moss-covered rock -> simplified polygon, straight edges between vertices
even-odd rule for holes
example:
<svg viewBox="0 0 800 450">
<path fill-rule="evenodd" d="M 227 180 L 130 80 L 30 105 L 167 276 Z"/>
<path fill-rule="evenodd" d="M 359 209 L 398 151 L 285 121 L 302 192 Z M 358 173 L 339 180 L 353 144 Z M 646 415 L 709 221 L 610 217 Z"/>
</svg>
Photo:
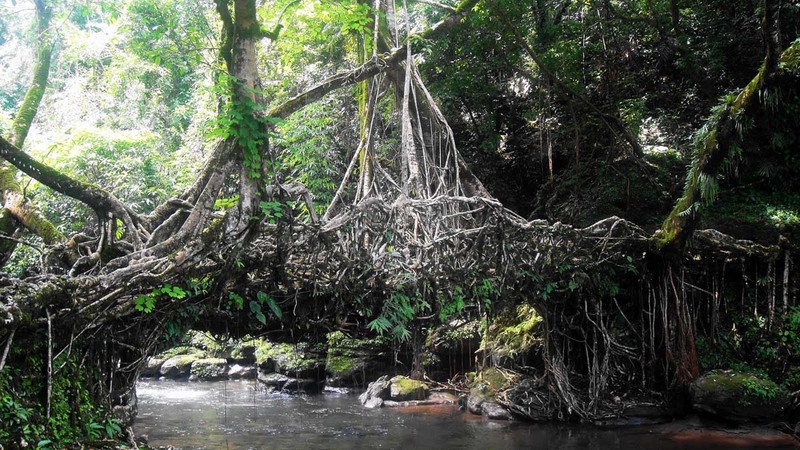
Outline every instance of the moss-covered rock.
<svg viewBox="0 0 800 450">
<path fill-rule="evenodd" d="M 404 376 L 395 376 L 390 381 L 390 400 L 397 401 L 422 400 L 428 397 L 429 393 L 429 387 L 423 382 L 418 380 L 414 380 Z"/>
<path fill-rule="evenodd" d="M 480 415 L 484 414 L 484 405 L 486 405 L 487 410 L 491 410 L 494 417 L 503 419 L 507 418 L 502 414 L 498 414 L 495 399 L 496 394 L 509 382 L 506 376 L 499 370 L 495 368 L 486 368 L 477 375 L 469 394 L 467 401 L 467 407 L 470 412 L 474 414 Z"/>
<path fill-rule="evenodd" d="M 324 377 L 324 366 L 325 362 L 316 352 L 312 352 L 307 344 L 303 343 L 297 344 L 273 343 L 266 341 L 261 341 L 256 348 L 255 352 L 256 362 L 260 369 L 266 373 L 275 372 L 294 378 L 307 378 L 316 379 Z"/>
<path fill-rule="evenodd" d="M 789 405 L 789 395 L 787 391 L 770 380 L 753 373 L 726 370 L 724 371 L 713 371 L 697 379 L 690 387 L 690 392 L 693 409 L 734 421 L 761 420 L 767 420 L 780 417 Z"/>
<path fill-rule="evenodd" d="M 330 375 L 329 384 L 341 386 L 348 386 L 363 385 L 365 381 L 382 372 L 387 368 L 387 351 L 385 343 L 382 339 L 360 339 L 352 338 L 339 331 L 328 334 L 328 349 L 325 364 L 325 371 Z"/>
<path fill-rule="evenodd" d="M 161 366 L 159 371 L 162 376 L 169 378 L 180 378 L 187 377 L 190 375 L 192 364 L 200 358 L 196 355 L 179 355 L 167 359 Z"/>
<path fill-rule="evenodd" d="M 199 349 L 212 358 L 229 358 L 235 345 L 234 341 L 226 340 L 219 340 L 209 333 L 191 330 L 187 334 L 188 343 L 193 347 Z"/>
<path fill-rule="evenodd" d="M 219 380 L 227 377 L 227 371 L 228 367 L 226 359 L 219 358 L 197 359 L 191 365 L 191 379 L 196 380 Z"/>
<path fill-rule="evenodd" d="M 280 391 L 283 387 L 290 379 L 290 378 L 284 375 L 276 373 L 268 373 L 259 372 L 257 378 L 260 384 L 270 390 Z"/>
<path fill-rule="evenodd" d="M 236 343 L 230 353 L 230 359 L 234 362 L 241 364 L 256 364 L 256 358 L 255 353 L 260 341 L 256 340 L 247 340 Z"/>
<path fill-rule="evenodd" d="M 467 408 L 472 414 L 481 415 L 482 413 L 482 406 L 485 402 L 494 401 L 494 397 L 492 393 L 490 393 L 488 386 L 484 383 L 478 382 L 471 389 L 467 399 Z"/>
<path fill-rule="evenodd" d="M 508 381 L 505 375 L 497 368 L 486 368 L 479 373 L 478 378 L 481 382 L 486 384 L 492 395 L 496 394 L 500 390 L 501 390 Z"/>
<path fill-rule="evenodd" d="M 192 355 L 199 359 L 207 357 L 207 354 L 202 350 L 198 348 L 188 345 L 180 345 L 166 350 L 156 355 L 156 358 L 169 359 L 175 356 Z"/>
</svg>

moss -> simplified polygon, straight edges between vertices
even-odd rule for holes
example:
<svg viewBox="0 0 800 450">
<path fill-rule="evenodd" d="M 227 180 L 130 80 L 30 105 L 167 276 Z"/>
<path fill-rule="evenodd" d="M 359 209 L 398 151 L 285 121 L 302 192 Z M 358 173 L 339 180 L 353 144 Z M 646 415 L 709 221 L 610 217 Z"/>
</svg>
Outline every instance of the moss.
<svg viewBox="0 0 800 450">
<path fill-rule="evenodd" d="M 0 211 L 0 234 L 9 236 L 13 235 L 16 230 L 16 221 L 8 210 L 3 207 Z M 16 243 L 9 240 L 2 239 L 0 242 L 0 255 L 6 255 L 16 247 Z"/>
<path fill-rule="evenodd" d="M 787 49 L 783 51 L 780 57 L 779 63 L 782 70 L 792 73 L 796 75 L 800 75 L 800 39 L 793 42 Z"/>
<path fill-rule="evenodd" d="M 498 356 L 514 358 L 523 354 L 535 346 L 541 344 L 541 332 L 538 332 L 539 325 L 543 320 L 532 305 L 522 304 L 512 313 L 502 313 L 496 317 L 485 335 L 480 347 Z"/>
<path fill-rule="evenodd" d="M 741 117 L 752 104 L 757 95 L 764 87 L 770 67 L 765 60 L 757 74 L 738 95 L 726 97 L 722 103 L 713 109 L 712 115 L 704 126 L 699 131 L 695 140 L 695 147 L 683 194 L 662 225 L 660 231 L 655 237 L 655 243 L 658 249 L 672 245 L 683 246 L 685 237 L 691 232 L 696 224 L 695 214 L 697 205 L 701 203 L 709 206 L 716 198 L 716 177 L 721 166 L 741 136 L 737 130 L 741 124 Z"/>
<path fill-rule="evenodd" d="M 341 377 L 352 374 L 360 365 L 362 361 L 357 358 L 345 356 L 336 356 L 328 354 L 326 361 L 326 371 L 332 374 L 332 375 Z"/>
<path fill-rule="evenodd" d="M 429 391 L 428 385 L 421 381 L 402 376 L 395 376 L 390 380 L 391 384 L 390 386 L 391 398 L 393 400 L 399 401 L 412 400 L 421 400 L 427 398 Z"/>
<path fill-rule="evenodd" d="M 750 372 L 742 372 L 717 370 L 711 372 L 696 382 L 699 388 L 706 392 L 713 392 L 721 389 L 739 394 L 739 403 L 744 406 L 759 404 L 768 404 L 779 396 L 785 397 L 789 394 L 785 389 L 775 383 L 771 380 L 758 374 Z"/>
<path fill-rule="evenodd" d="M 206 359 L 199 359 L 192 362 L 191 369 L 191 374 L 201 379 L 215 379 L 224 377 L 227 369 L 227 362 L 225 359 L 217 358 L 210 358 Z"/>
<path fill-rule="evenodd" d="M 184 355 L 188 355 L 192 356 L 196 358 L 200 358 L 205 357 L 205 352 L 197 348 L 190 346 L 186 346 L 185 345 L 171 348 L 155 356 L 161 359 L 167 359 L 171 358 L 175 356 Z"/>
<path fill-rule="evenodd" d="M 508 381 L 505 375 L 499 370 L 495 368 L 489 368 L 482 370 L 477 378 L 478 382 L 485 384 L 490 394 L 493 395 L 503 388 Z"/>
<path fill-rule="evenodd" d="M 386 342 L 385 338 L 363 339 L 353 338 L 339 331 L 327 334 L 327 352 L 325 364 L 326 371 L 335 377 L 346 378 L 366 369 L 371 363 L 381 359 Z"/>
<path fill-rule="evenodd" d="M 296 345 L 283 343 L 273 343 L 263 340 L 257 345 L 255 353 L 256 363 L 260 366 L 268 365 L 271 361 L 275 363 L 276 367 L 268 369 L 274 369 L 279 372 L 300 372 L 312 369 L 320 363 L 317 359 L 306 354 L 307 345 L 301 343 Z"/>
</svg>

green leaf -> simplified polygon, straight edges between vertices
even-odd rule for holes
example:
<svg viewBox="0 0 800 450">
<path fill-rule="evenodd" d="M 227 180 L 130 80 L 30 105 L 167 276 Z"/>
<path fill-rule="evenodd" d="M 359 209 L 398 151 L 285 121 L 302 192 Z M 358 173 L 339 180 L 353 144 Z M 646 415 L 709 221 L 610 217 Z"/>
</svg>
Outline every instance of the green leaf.
<svg viewBox="0 0 800 450">
<path fill-rule="evenodd" d="M 260 312 L 259 312 L 255 314 L 255 315 L 258 321 L 259 321 L 263 324 L 266 325 L 266 318 L 264 314 Z"/>
<path fill-rule="evenodd" d="M 244 305 L 244 298 L 234 292 L 229 292 L 228 297 L 235 310 L 242 310 Z"/>
<path fill-rule="evenodd" d="M 259 291 L 259 294 L 264 294 L 265 300 L 267 304 L 272 312 L 279 320 L 283 319 L 283 312 L 280 307 L 276 302 L 275 304 L 275 299 L 270 296 Z"/>
<path fill-rule="evenodd" d="M 368 326 L 369 329 L 382 335 L 391 328 L 391 324 L 387 318 L 383 316 L 379 316 L 379 317 L 369 323 Z"/>
</svg>

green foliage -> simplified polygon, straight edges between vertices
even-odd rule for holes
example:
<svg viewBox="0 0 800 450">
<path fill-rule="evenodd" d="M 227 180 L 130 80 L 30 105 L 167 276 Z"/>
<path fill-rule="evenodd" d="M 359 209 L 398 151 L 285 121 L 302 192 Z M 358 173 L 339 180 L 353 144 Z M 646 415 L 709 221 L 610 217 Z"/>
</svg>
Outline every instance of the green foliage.
<svg viewBox="0 0 800 450">
<path fill-rule="evenodd" d="M 167 198 L 175 188 L 175 172 L 169 169 L 170 164 L 163 156 L 162 137 L 151 132 L 115 130 L 103 128 L 83 127 L 76 129 L 48 149 L 48 163 L 64 173 L 80 180 L 95 184 L 113 193 L 142 211 L 148 212 Z M 77 231 L 87 224 L 86 219 L 92 216 L 84 206 L 76 207 L 75 202 L 34 184 L 41 208 L 48 217 L 55 217 L 57 226 L 63 231 Z"/>
<path fill-rule="evenodd" d="M 250 310 L 254 315 L 258 321 L 265 325 L 266 325 L 266 317 L 262 310 L 262 306 L 267 306 L 272 313 L 278 320 L 282 320 L 282 311 L 273 297 L 262 291 L 258 291 L 256 295 L 256 300 L 251 300 L 249 304 Z"/>
<path fill-rule="evenodd" d="M 96 440 L 105 437 L 112 439 L 122 434 L 122 430 L 118 419 L 111 417 L 107 417 L 104 423 L 91 422 L 86 425 L 86 434 L 89 439 Z"/>
<path fill-rule="evenodd" d="M 235 196 L 224 198 L 219 198 L 215 200 L 214 207 L 215 210 L 224 210 L 229 209 L 233 207 L 238 203 L 239 199 L 239 194 L 233 195 Z"/>
<path fill-rule="evenodd" d="M 217 118 L 207 137 L 234 138 L 243 151 L 243 164 L 249 177 L 254 180 L 263 179 L 267 171 L 271 170 L 270 161 L 265 158 L 265 152 L 272 134 L 269 130 L 270 125 L 282 122 L 281 120 L 263 115 L 265 107 L 257 103 L 248 95 L 238 95 L 234 93 L 242 88 L 241 82 L 234 77 L 222 71 L 218 76 L 216 87 L 218 91 L 223 97 L 232 99 L 223 106 L 223 111 Z"/>
<path fill-rule="evenodd" d="M 645 98 L 634 98 L 636 99 L 631 99 L 620 101 L 619 105 L 621 117 L 628 127 L 633 136 L 638 136 L 640 132 L 642 123 L 646 113 Z"/>
<path fill-rule="evenodd" d="M 513 313 L 504 313 L 495 318 L 484 337 L 480 347 L 495 355 L 516 358 L 534 346 L 541 344 L 542 334 L 538 329 L 543 319 L 532 305 L 523 304 L 518 306 Z"/>
<path fill-rule="evenodd" d="M 174 300 L 180 300 L 185 298 L 189 295 L 183 288 L 169 284 L 165 284 L 164 286 L 153 289 L 150 293 L 137 296 L 134 300 L 134 307 L 136 311 L 143 312 L 147 314 L 151 313 L 153 311 L 157 299 L 165 297 Z M 190 288 L 196 292 L 200 292 L 208 287 L 203 288 L 199 282 L 195 281 Z"/>
<path fill-rule="evenodd" d="M 304 108 L 291 116 L 278 127 L 277 138 L 272 141 L 278 147 L 277 162 L 288 182 L 299 182 L 306 186 L 313 195 L 315 206 L 319 215 L 323 214 L 331 200 L 346 169 L 341 155 L 345 152 L 345 143 L 343 138 L 347 132 L 335 118 L 341 111 L 341 95 L 332 94 L 320 101 Z"/>
<path fill-rule="evenodd" d="M 371 24 L 374 16 L 374 11 L 369 4 L 354 0 L 336 1 L 325 0 L 319 4 L 324 8 L 326 8 L 333 22 L 340 24 L 340 34 L 351 34 L 369 39 L 372 34 Z"/>
<path fill-rule="evenodd" d="M 100 426 L 106 437 L 115 438 L 122 436 L 119 422 L 108 414 L 101 406 L 96 404 L 89 390 L 92 385 L 91 372 L 85 367 L 81 357 L 74 355 L 60 355 L 53 363 L 52 392 L 50 399 L 51 414 L 49 420 L 42 413 L 45 401 L 41 389 L 46 381 L 44 376 L 46 361 L 37 355 L 43 354 L 44 350 L 42 343 L 35 343 L 32 347 L 14 348 L 9 355 L 9 363 L 0 374 L 0 443 L 15 448 L 30 446 L 37 448 L 65 448 L 71 443 L 81 440 L 94 438 Z"/>
<path fill-rule="evenodd" d="M 444 323 L 447 319 L 459 315 L 466 305 L 465 299 L 463 293 L 463 289 L 459 286 L 454 286 L 451 291 L 449 298 L 445 297 L 441 298 L 439 302 L 441 304 L 438 316 L 440 321 Z"/>
<path fill-rule="evenodd" d="M 697 348 L 699 361 L 703 370 L 716 369 L 732 369 L 744 372 L 759 372 L 770 375 L 772 379 L 781 380 L 783 386 L 792 392 L 800 387 L 800 372 L 792 369 L 798 364 L 798 355 L 800 355 L 800 307 L 791 307 L 788 313 L 778 315 L 774 323 L 770 325 L 765 317 L 749 315 L 730 317 L 730 328 L 719 337 L 716 342 L 703 338 L 697 339 Z"/>
<path fill-rule="evenodd" d="M 238 294 L 234 292 L 229 292 L 228 297 L 228 308 L 234 310 L 241 311 L 244 307 L 244 298 Z"/>
<path fill-rule="evenodd" d="M 404 290 L 403 286 L 398 286 L 389 298 L 384 302 L 381 314 L 375 319 L 368 324 L 368 328 L 382 336 L 387 332 L 390 332 L 391 336 L 400 341 L 406 341 L 411 337 L 411 333 L 408 327 L 415 317 L 418 312 L 426 311 L 430 310 L 430 305 L 423 299 L 422 294 L 416 290 L 412 296 L 407 295 Z"/>
<path fill-rule="evenodd" d="M 770 380 L 753 376 L 742 380 L 742 385 L 744 388 L 746 393 L 759 398 L 765 402 L 768 402 L 773 399 L 779 394 L 780 390 L 779 386 Z M 745 401 L 744 397 L 741 401 Z"/>
<path fill-rule="evenodd" d="M 274 224 L 280 220 L 284 215 L 284 205 L 282 202 L 274 201 L 261 201 L 259 205 L 261 209 L 263 214 L 266 218 L 268 222 Z"/>
</svg>

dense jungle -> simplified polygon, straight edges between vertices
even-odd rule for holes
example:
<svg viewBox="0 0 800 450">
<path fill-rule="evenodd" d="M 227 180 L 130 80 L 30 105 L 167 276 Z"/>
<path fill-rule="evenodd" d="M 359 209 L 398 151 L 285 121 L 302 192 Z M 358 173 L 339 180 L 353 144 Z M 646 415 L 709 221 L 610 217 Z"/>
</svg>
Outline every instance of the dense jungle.
<svg viewBox="0 0 800 450">
<path fill-rule="evenodd" d="M 388 392 L 387 374 L 454 392 L 471 412 L 523 421 L 619 425 L 634 417 L 673 418 L 696 413 L 733 423 L 757 423 L 792 435 L 800 417 L 800 285 L 796 268 L 800 239 L 800 2 L 790 0 L 0 0 L 0 448 L 136 448 L 137 381 L 187 348 L 203 353 L 175 373 L 188 376 L 214 356 L 226 367 L 253 355 L 253 363 L 316 385 L 342 383 Z"/>
</svg>

